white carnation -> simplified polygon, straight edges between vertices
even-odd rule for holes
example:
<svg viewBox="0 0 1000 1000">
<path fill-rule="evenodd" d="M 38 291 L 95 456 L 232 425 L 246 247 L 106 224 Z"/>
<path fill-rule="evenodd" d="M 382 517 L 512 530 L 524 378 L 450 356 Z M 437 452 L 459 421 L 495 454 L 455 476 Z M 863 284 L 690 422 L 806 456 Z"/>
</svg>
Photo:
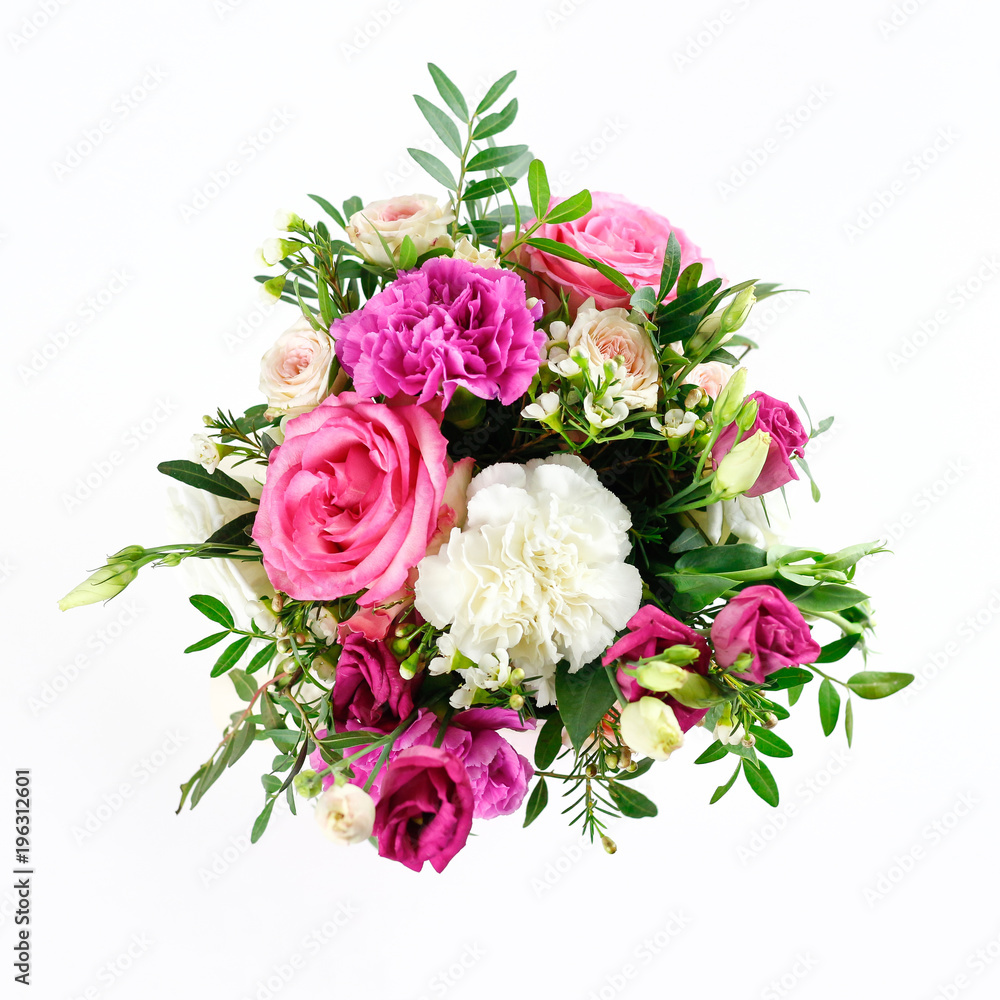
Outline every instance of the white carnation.
<svg viewBox="0 0 1000 1000">
<path fill-rule="evenodd" d="M 487 656 L 522 667 L 529 676 L 541 676 L 535 684 L 541 706 L 553 700 L 552 683 L 557 662 L 566 658 L 574 671 L 602 653 L 640 605 L 642 584 L 638 570 L 624 561 L 631 548 L 627 535 L 632 522 L 627 508 L 601 484 L 596 473 L 575 456 L 559 455 L 522 465 L 498 464 L 487 468 L 470 483 L 468 517 L 464 530 L 454 529 L 446 546 L 419 564 L 415 608 L 436 627 L 450 626 L 454 646 L 483 669 Z"/>
</svg>

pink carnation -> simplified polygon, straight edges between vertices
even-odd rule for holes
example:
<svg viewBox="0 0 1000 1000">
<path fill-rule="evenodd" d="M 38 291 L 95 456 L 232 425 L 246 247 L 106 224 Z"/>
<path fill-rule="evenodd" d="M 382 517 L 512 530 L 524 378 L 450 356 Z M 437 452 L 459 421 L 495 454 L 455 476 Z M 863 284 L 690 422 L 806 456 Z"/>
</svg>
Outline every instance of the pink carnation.
<svg viewBox="0 0 1000 1000">
<path fill-rule="evenodd" d="M 273 450 L 252 535 L 262 550 L 265 570 L 275 588 L 298 600 L 332 600 L 368 589 L 362 600 L 368 606 L 384 601 L 406 584 L 410 570 L 422 559 L 439 528 L 451 467 L 440 425 L 440 415 L 434 409 L 409 403 L 396 405 L 378 404 L 352 392 L 330 397 L 313 410 L 287 422 L 284 443 Z"/>
<path fill-rule="evenodd" d="M 484 268 L 460 259 L 438 257 L 427 260 L 420 268 L 405 273 L 357 311 L 335 321 L 331 327 L 339 360 L 353 379 L 356 390 L 366 396 L 408 394 L 422 403 L 442 394 L 446 407 L 460 385 L 479 398 L 498 399 L 507 406 L 525 393 L 540 366 L 545 333 L 535 329 L 534 321 L 541 316 L 541 304 L 527 306 L 524 282 L 513 272 L 497 268 Z"/>
</svg>

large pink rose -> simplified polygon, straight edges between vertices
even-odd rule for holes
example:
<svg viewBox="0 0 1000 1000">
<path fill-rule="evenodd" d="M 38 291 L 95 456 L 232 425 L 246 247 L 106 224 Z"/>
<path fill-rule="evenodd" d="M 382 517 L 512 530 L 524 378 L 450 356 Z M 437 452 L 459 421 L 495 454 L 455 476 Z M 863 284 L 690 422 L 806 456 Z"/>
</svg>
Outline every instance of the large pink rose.
<svg viewBox="0 0 1000 1000">
<path fill-rule="evenodd" d="M 703 265 L 702 280 L 715 277 L 715 266 L 685 234 L 662 215 L 636 205 L 615 194 L 592 192 L 592 210 L 581 218 L 567 223 L 541 226 L 533 235 L 562 243 L 615 268 L 631 280 L 635 287 L 658 286 L 669 235 L 673 230 L 682 250 L 681 269 L 699 260 Z M 586 299 L 593 296 L 598 309 L 629 307 L 629 295 L 595 269 L 527 247 L 521 261 L 542 279 L 541 290 L 549 307 L 555 306 L 555 300 L 544 281 L 567 290 L 571 313 L 575 312 Z"/>
<path fill-rule="evenodd" d="M 821 651 L 799 609 L 776 588 L 768 585 L 756 585 L 744 589 L 729 601 L 716 617 L 711 630 L 716 659 L 720 666 L 731 667 L 743 653 L 749 653 L 753 660 L 748 670 L 735 676 L 759 684 L 764 683 L 766 676 L 776 670 L 790 665 L 805 665 L 815 662 Z"/>
<path fill-rule="evenodd" d="M 792 480 L 799 478 L 792 465 L 791 458 L 797 455 L 801 457 L 809 436 L 796 413 L 789 404 L 761 392 L 754 392 L 747 398 L 758 401 L 758 411 L 756 420 L 750 429 L 742 436 L 741 441 L 747 439 L 760 430 L 767 432 L 771 439 L 767 457 L 763 468 L 753 486 L 744 493 L 748 497 L 757 497 L 780 488 Z M 733 422 L 722 431 L 712 453 L 712 460 L 716 466 L 731 449 L 737 433 L 737 426 Z"/>
<path fill-rule="evenodd" d="M 708 672 L 711 656 L 708 644 L 701 634 L 651 604 L 646 604 L 627 623 L 628 632 L 607 650 L 602 662 L 606 667 L 619 660 L 626 664 L 655 656 L 673 646 L 686 645 L 695 647 L 699 653 L 698 659 L 684 669 L 704 675 Z M 634 702 L 645 696 L 659 697 L 672 707 L 682 731 L 686 732 L 703 719 L 707 711 L 687 707 L 668 695 L 650 691 L 642 686 L 637 679 L 618 668 L 617 681 L 626 701 Z"/>
<path fill-rule="evenodd" d="M 253 536 L 262 550 L 265 570 L 273 586 L 298 600 L 330 600 L 368 590 L 361 601 L 368 607 L 385 600 L 405 585 L 410 570 L 423 558 L 447 511 L 442 511 L 451 468 L 440 426 L 440 405 L 378 404 L 353 392 L 330 397 L 315 409 L 287 422 L 284 443 L 272 451 Z"/>
</svg>

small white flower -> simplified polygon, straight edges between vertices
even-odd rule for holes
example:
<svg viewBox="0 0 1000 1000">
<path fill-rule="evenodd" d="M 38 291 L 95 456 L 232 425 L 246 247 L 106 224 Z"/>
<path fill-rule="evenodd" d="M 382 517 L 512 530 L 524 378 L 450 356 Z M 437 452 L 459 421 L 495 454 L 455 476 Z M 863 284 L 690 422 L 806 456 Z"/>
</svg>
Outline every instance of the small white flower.
<svg viewBox="0 0 1000 1000">
<path fill-rule="evenodd" d="M 730 723 L 719 722 L 715 727 L 713 734 L 716 740 L 728 745 L 735 745 L 741 742 L 745 734 L 742 724 L 738 724 L 734 726 Z"/>
<path fill-rule="evenodd" d="M 371 836 L 375 815 L 375 806 L 371 796 L 356 785 L 346 784 L 339 786 L 332 786 L 320 796 L 316 803 L 315 816 L 325 836 L 336 844 L 346 845 L 361 843 Z"/>
<path fill-rule="evenodd" d="M 628 417 L 629 409 L 623 400 L 615 400 L 608 392 L 596 400 L 593 393 L 587 393 L 584 399 L 584 412 L 591 425 L 596 428 L 609 428 L 615 426 L 623 421 Z"/>
<path fill-rule="evenodd" d="M 484 268 L 495 268 L 500 266 L 497 260 L 495 250 L 488 248 L 476 248 L 465 236 L 454 246 L 453 257 L 464 260 Z M 529 308 L 532 306 L 529 301 Z"/>
<path fill-rule="evenodd" d="M 261 631 L 272 634 L 277 623 L 278 619 L 268 606 L 262 602 L 256 601 L 248 601 L 245 606 L 245 613 Z"/>
<path fill-rule="evenodd" d="M 308 627 L 314 636 L 329 645 L 333 644 L 337 640 L 339 622 L 337 617 L 328 607 L 320 607 L 311 612 L 307 621 Z"/>
<path fill-rule="evenodd" d="M 666 438 L 683 438 L 692 432 L 698 419 L 697 413 L 682 410 L 678 408 L 672 408 L 666 412 L 662 423 L 656 418 L 651 418 L 651 425 Z"/>
<path fill-rule="evenodd" d="M 278 263 L 283 257 L 283 241 L 276 238 L 270 238 L 265 240 L 260 251 L 262 258 L 267 266 L 272 266 Z"/>
<path fill-rule="evenodd" d="M 575 362 L 563 347 L 554 347 L 549 351 L 547 365 L 550 371 L 562 377 L 571 379 L 581 374 L 582 368 Z"/>
<path fill-rule="evenodd" d="M 521 414 L 525 419 L 544 420 L 558 412 L 560 404 L 559 395 L 553 391 L 540 394 L 535 402 L 531 403 L 522 410 Z"/>
<path fill-rule="evenodd" d="M 201 434 L 196 434 L 191 437 L 191 442 L 195 450 L 195 459 L 207 472 L 212 473 L 217 469 L 222 456 L 217 445 L 206 436 Z"/>
<path fill-rule="evenodd" d="M 277 210 L 273 220 L 274 229 L 283 232 L 291 231 L 303 222 L 302 218 L 295 213 L 285 210 Z"/>
</svg>

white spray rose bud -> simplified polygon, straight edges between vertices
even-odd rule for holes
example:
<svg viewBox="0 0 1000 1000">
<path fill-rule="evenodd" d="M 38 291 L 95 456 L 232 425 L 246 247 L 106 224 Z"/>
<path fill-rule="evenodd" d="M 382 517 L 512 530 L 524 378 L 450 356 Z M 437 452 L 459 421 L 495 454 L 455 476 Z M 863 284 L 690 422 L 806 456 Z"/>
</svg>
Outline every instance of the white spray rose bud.
<svg viewBox="0 0 1000 1000">
<path fill-rule="evenodd" d="M 660 699 L 648 696 L 625 706 L 620 715 L 620 726 L 622 739 L 634 753 L 660 761 L 668 759 L 672 752 L 683 744 L 684 737 L 672 708 Z"/>
<path fill-rule="evenodd" d="M 303 244 L 299 241 L 276 238 L 266 239 L 260 249 L 260 253 L 264 261 L 268 266 L 272 266 L 302 248 Z"/>
<path fill-rule="evenodd" d="M 453 247 L 448 228 L 455 218 L 451 209 L 440 205 L 433 196 L 416 194 L 372 202 L 350 217 L 346 230 L 349 238 L 361 255 L 370 262 L 387 267 L 394 263 L 388 257 L 382 244 L 383 239 L 393 256 L 397 255 L 404 238 L 409 236 L 419 256 L 435 246 Z"/>
<path fill-rule="evenodd" d="M 260 391 L 267 398 L 270 409 L 292 415 L 304 413 L 318 405 L 328 395 L 330 371 L 334 356 L 333 339 L 324 331 L 316 331 L 304 317 L 283 333 L 263 357 L 261 363 Z"/>
<path fill-rule="evenodd" d="M 375 816 L 375 805 L 370 795 L 354 784 L 345 784 L 341 786 L 331 786 L 317 801 L 315 812 L 316 819 L 325 836 L 335 843 L 346 845 L 361 843 L 371 837 Z"/>
<path fill-rule="evenodd" d="M 222 457 L 221 451 L 218 445 L 203 434 L 196 434 L 190 439 L 195 452 L 195 459 L 207 472 L 212 473 L 217 468 Z"/>
<path fill-rule="evenodd" d="M 456 243 L 452 256 L 485 268 L 495 268 L 500 266 L 494 250 L 489 248 L 476 248 L 465 236 Z M 531 302 L 528 307 L 531 308 Z"/>
<path fill-rule="evenodd" d="M 771 439 L 770 435 L 763 431 L 758 431 L 749 438 L 740 442 L 725 455 L 716 469 L 713 490 L 718 499 L 732 499 L 742 494 L 753 486 L 762 471 L 767 458 Z"/>
</svg>

